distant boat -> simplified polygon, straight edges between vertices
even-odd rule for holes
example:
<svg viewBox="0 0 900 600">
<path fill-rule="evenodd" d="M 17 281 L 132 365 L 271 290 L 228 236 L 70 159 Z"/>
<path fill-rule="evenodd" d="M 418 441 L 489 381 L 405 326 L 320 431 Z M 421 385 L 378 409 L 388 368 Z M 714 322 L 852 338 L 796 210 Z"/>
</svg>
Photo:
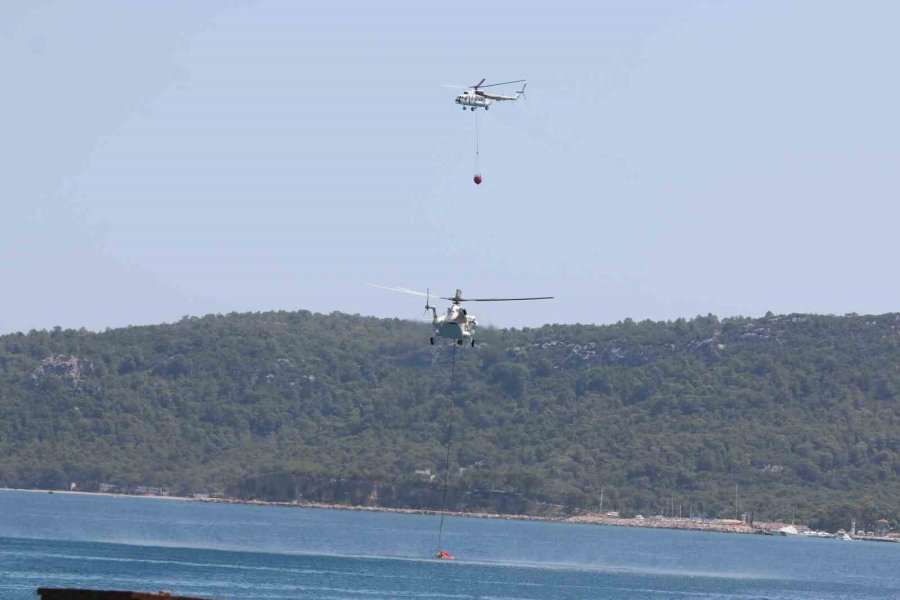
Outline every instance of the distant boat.
<svg viewBox="0 0 900 600">
<path fill-rule="evenodd" d="M 784 536 L 797 535 L 800 533 L 795 526 L 791 525 L 787 525 L 775 531 L 776 534 Z"/>
<path fill-rule="evenodd" d="M 799 534 L 808 537 L 831 538 L 835 536 L 824 531 L 823 531 L 807 530 Z"/>
</svg>

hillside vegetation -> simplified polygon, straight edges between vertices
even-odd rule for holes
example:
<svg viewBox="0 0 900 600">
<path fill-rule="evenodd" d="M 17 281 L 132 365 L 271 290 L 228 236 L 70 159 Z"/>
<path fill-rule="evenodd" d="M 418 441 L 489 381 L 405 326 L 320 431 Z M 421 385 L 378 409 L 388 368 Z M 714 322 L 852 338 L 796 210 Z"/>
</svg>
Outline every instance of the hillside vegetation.
<svg viewBox="0 0 900 600">
<path fill-rule="evenodd" d="M 768 315 L 760 319 L 702 317 L 671 322 L 622 322 L 611 326 L 554 325 L 522 330 L 483 330 L 478 348 L 461 348 L 458 355 L 452 481 L 453 489 L 503 492 L 573 510 L 597 509 L 603 489 L 604 509 L 655 514 L 679 509 L 733 517 L 736 485 L 739 512 L 749 511 L 758 519 L 796 516 L 818 525 L 847 526 L 850 519 L 900 518 L 900 315 L 864 316 Z M 175 324 L 117 329 L 99 333 L 55 329 L 0 337 L 0 484 L 11 486 L 96 489 L 99 483 L 162 485 L 181 493 L 235 490 L 259 494 L 259 478 L 304 477 L 309 481 L 346 480 L 434 488 L 419 471 L 439 472 L 443 466 L 452 346 L 430 347 L 426 325 L 340 314 L 322 315 L 301 311 L 186 318 Z"/>
</svg>

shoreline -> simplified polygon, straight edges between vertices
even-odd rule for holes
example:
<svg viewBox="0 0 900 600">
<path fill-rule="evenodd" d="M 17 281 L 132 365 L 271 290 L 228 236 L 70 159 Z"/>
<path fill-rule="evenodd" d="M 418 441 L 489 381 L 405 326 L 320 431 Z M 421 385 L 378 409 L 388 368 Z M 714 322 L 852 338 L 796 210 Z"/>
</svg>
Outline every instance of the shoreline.
<svg viewBox="0 0 900 600">
<path fill-rule="evenodd" d="M 129 494 L 105 492 L 92 492 L 73 490 L 36 489 L 32 488 L 20 488 L 0 487 L 0 492 L 9 491 L 35 493 L 69 495 L 95 496 L 104 497 L 117 497 L 140 498 L 181 501 L 197 501 L 197 498 L 190 497 L 166 495 L 167 496 L 144 494 Z"/>
<path fill-rule="evenodd" d="M 691 519 L 665 518 L 648 518 L 640 519 L 617 517 L 588 513 L 583 515 L 563 516 L 549 516 L 456 511 L 446 510 L 442 512 L 446 516 L 466 518 L 528 521 L 564 523 L 582 525 L 632 527 L 652 529 L 667 529 L 740 534 L 754 534 L 758 530 L 750 525 L 712 520 L 700 521 Z M 60 490 L 13 488 L 1 487 L 0 492 L 9 491 L 33 493 L 129 498 L 191 502 L 214 504 L 231 504 L 257 506 L 268 506 L 290 508 L 303 508 L 317 510 L 335 510 L 357 512 L 377 512 L 403 514 L 439 516 L 440 510 L 351 505 L 302 501 L 278 501 L 248 500 L 226 497 L 203 497 L 80 491 L 76 490 Z"/>
<path fill-rule="evenodd" d="M 778 535 L 777 530 L 744 523 L 731 519 L 719 519 L 699 520 L 688 518 L 666 517 L 631 518 L 610 516 L 605 514 L 589 513 L 567 516 L 550 516 L 457 511 L 445 510 L 443 515 L 452 517 L 517 521 L 551 522 L 564 524 L 676 530 L 749 535 L 757 534 Z M 33 489 L 0 487 L 0 491 L 24 492 L 38 494 L 53 494 L 193 502 L 213 504 L 228 504 L 361 512 L 374 512 L 437 516 L 441 514 L 440 510 L 351 505 L 303 501 L 278 501 L 248 500 L 226 497 L 206 497 L 98 492 L 70 490 Z M 848 538 L 854 541 L 900 542 L 900 535 L 895 534 L 883 537 L 859 535 Z M 796 534 L 789 537 L 807 537 Z"/>
</svg>

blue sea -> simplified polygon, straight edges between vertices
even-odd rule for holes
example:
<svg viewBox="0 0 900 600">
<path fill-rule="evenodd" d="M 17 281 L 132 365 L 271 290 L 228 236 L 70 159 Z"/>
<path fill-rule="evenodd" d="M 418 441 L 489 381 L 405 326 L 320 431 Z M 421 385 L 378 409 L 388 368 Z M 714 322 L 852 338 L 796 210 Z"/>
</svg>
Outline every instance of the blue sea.
<svg viewBox="0 0 900 600">
<path fill-rule="evenodd" d="M 0 491 L 0 599 L 34 599 L 37 586 L 160 591 L 214 599 L 495 599 L 499 600 L 666 599 L 894 599 L 900 597 L 900 544 L 893 544 L 576 525 L 559 523 L 450 518 L 445 522 L 443 546 L 458 558 L 452 562 L 429 559 L 436 549 L 438 516 L 184 502 L 172 500 Z"/>
</svg>

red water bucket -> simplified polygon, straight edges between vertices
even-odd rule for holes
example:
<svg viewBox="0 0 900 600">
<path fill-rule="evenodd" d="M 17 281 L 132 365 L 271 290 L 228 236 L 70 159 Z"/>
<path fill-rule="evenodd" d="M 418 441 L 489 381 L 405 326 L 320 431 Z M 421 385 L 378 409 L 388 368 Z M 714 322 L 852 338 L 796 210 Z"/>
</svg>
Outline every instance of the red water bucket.
<svg viewBox="0 0 900 600">
<path fill-rule="evenodd" d="M 476 173 L 478 174 L 475 174 L 473 180 L 476 185 L 480 185 L 482 182 L 482 177 L 480 173 Z"/>
</svg>

